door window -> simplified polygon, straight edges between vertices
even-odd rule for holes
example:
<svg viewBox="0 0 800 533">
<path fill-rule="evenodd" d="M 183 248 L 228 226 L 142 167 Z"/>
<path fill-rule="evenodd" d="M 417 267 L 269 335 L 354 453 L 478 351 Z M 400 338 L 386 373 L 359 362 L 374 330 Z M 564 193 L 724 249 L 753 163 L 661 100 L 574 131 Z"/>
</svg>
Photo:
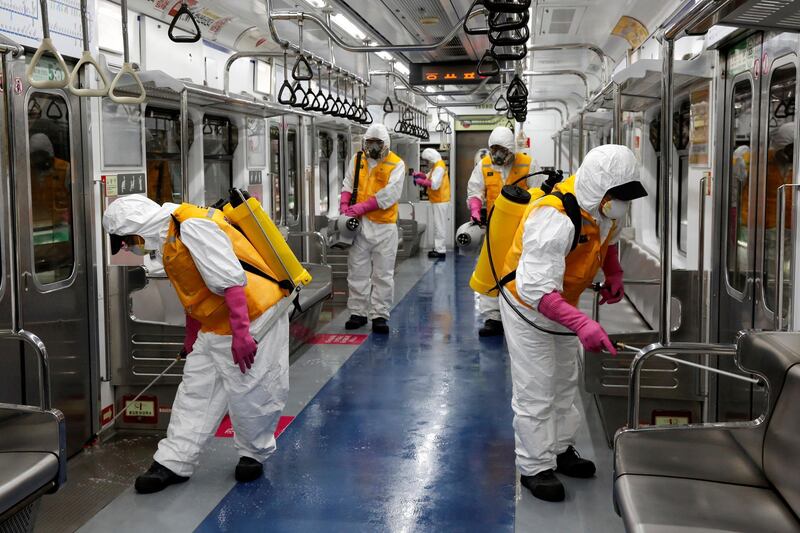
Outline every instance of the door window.
<svg viewBox="0 0 800 533">
<path fill-rule="evenodd" d="M 28 106 L 28 130 L 32 232 L 34 263 L 33 268 L 36 281 L 43 286 L 70 278 L 75 266 L 70 135 L 69 122 L 69 109 L 62 95 L 46 93 L 33 93 L 30 98 Z"/>
<path fill-rule="evenodd" d="M 102 98 L 102 152 L 104 168 L 126 168 L 131 167 L 138 168 L 142 167 L 142 153 L 141 148 L 142 143 L 141 110 L 140 105 L 119 104 L 112 101 L 108 98 Z M 131 147 L 131 149 L 119 150 L 120 146 Z"/>
<path fill-rule="evenodd" d="M 685 254 L 687 250 L 688 232 L 688 176 L 689 172 L 688 159 L 688 154 L 679 154 L 678 163 L 678 213 L 677 242 L 678 250 Z"/>
<path fill-rule="evenodd" d="M 330 208 L 329 196 L 330 192 L 330 158 L 332 154 L 333 143 L 331 137 L 324 133 L 319 134 L 319 160 L 320 170 L 319 174 L 320 178 L 319 185 L 319 203 L 320 213 L 327 214 Z"/>
<path fill-rule="evenodd" d="M 726 266 L 729 285 L 740 292 L 744 290 L 748 279 L 749 211 L 749 198 L 751 157 L 752 105 L 753 91 L 750 79 L 743 79 L 734 85 L 731 101 L 730 117 L 730 163 L 731 167 L 728 178 L 728 192 Z"/>
<path fill-rule="evenodd" d="M 282 216 L 282 209 L 281 170 L 280 131 L 278 127 L 273 125 L 270 129 L 270 179 L 272 186 L 272 218 L 276 223 L 280 223 Z"/>
<path fill-rule="evenodd" d="M 777 246 L 784 246 L 784 295 L 783 310 L 787 309 L 791 291 L 790 258 L 792 200 L 793 194 L 785 193 L 786 203 L 784 214 L 784 243 L 777 243 L 778 201 L 778 188 L 782 185 L 792 183 L 794 166 L 794 139 L 797 130 L 795 122 L 796 80 L 796 68 L 793 63 L 774 69 L 770 83 L 770 93 L 767 144 L 765 204 L 763 271 L 763 281 L 765 301 L 768 308 L 775 309 L 776 270 Z"/>
<path fill-rule="evenodd" d="M 232 180 L 233 170 L 232 165 L 234 152 L 238 143 L 238 130 L 227 118 L 221 117 L 205 116 L 203 120 L 204 175 L 205 195 L 205 205 L 212 205 L 221 199 L 229 197 L 229 190 L 232 186 Z"/>
<path fill-rule="evenodd" d="M 299 200 L 298 196 L 299 188 L 299 151 L 297 130 L 294 128 L 287 129 L 287 178 L 286 207 L 288 215 L 287 223 L 291 225 L 297 223 L 299 216 Z"/>
<path fill-rule="evenodd" d="M 181 156 L 181 140 L 180 113 L 176 110 L 147 107 L 145 114 L 146 142 L 147 176 L 147 194 L 149 198 L 159 203 L 169 202 L 180 203 L 182 199 Z M 191 143 L 193 126 L 190 119 L 189 126 L 189 138 Z"/>
</svg>

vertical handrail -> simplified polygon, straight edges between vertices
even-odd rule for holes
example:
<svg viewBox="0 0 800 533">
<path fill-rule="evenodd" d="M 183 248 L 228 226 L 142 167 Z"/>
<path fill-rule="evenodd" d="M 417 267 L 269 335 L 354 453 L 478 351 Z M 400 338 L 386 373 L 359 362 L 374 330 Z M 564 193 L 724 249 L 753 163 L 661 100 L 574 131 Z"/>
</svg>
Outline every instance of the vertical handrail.
<svg viewBox="0 0 800 533">
<path fill-rule="evenodd" d="M 582 164 L 583 160 L 585 147 L 584 140 L 584 112 L 582 111 L 578 113 L 578 167 Z"/>
<path fill-rule="evenodd" d="M 182 192 L 182 199 L 185 203 L 189 201 L 188 183 L 189 168 L 189 115 L 188 88 L 184 86 L 180 96 L 180 130 L 181 134 L 180 151 L 181 182 Z"/>
<path fill-rule="evenodd" d="M 704 176 L 700 179 L 699 198 L 699 227 L 698 250 L 698 286 L 699 299 L 698 311 L 699 331 L 698 338 L 699 342 L 707 342 L 706 335 L 707 328 L 705 315 L 706 305 L 705 270 L 705 234 L 706 230 L 705 221 L 705 209 L 707 190 L 708 176 Z M 708 393 L 710 389 L 708 375 L 707 373 L 703 375 L 702 383 L 703 408 L 702 417 L 703 422 L 708 421 Z M 703 361 L 706 366 L 710 366 L 710 356 L 704 353 Z"/>
<path fill-rule="evenodd" d="M 783 267 L 784 257 L 785 221 L 786 195 L 786 191 L 793 189 L 800 189 L 800 184 L 785 184 L 778 187 L 777 192 L 777 232 L 776 247 L 777 251 L 776 264 L 776 272 L 775 277 L 776 281 L 775 296 L 774 326 L 777 331 L 781 331 L 784 327 L 783 320 L 783 292 L 784 274 Z"/>
<path fill-rule="evenodd" d="M 672 150 L 672 133 L 673 89 L 672 79 L 673 75 L 673 65 L 674 41 L 662 35 L 662 39 L 661 114 L 661 154 L 660 167 L 661 171 L 660 212 L 660 258 L 661 280 L 659 326 L 661 344 L 669 346 L 671 338 L 671 303 L 672 281 L 671 277 L 672 255 L 672 233 L 671 229 L 672 215 L 671 204 L 672 194 L 672 181 L 670 173 Z"/>
<path fill-rule="evenodd" d="M 36 335 L 23 329 L 17 331 L 11 330 L 0 330 L 0 339 L 13 340 L 20 340 L 30 345 L 36 353 L 39 359 L 39 387 L 40 401 L 42 409 L 47 410 L 51 410 L 51 392 L 50 385 L 49 356 L 45 345 L 41 339 Z"/>
<path fill-rule="evenodd" d="M 620 84 L 614 84 L 613 116 L 612 124 L 613 128 L 613 143 L 620 145 L 622 144 L 622 135 L 621 131 L 622 119 L 622 89 Z"/>
</svg>

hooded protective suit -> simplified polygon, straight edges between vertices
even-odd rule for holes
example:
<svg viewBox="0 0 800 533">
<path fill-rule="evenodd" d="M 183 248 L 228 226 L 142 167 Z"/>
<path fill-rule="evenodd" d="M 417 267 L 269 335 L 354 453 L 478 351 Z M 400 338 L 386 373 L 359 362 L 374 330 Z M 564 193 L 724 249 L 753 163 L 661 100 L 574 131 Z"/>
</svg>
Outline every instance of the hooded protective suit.
<svg viewBox="0 0 800 533">
<path fill-rule="evenodd" d="M 571 336 L 557 336 L 542 332 L 525 323 L 502 297 L 500 307 L 510 356 L 513 387 L 512 407 L 515 414 L 514 421 L 517 467 L 522 475 L 531 476 L 543 471 L 556 468 L 556 456 L 573 444 L 581 416 L 575 405 L 578 382 L 578 338 Z M 556 291 L 564 290 L 565 266 L 573 239 L 574 226 L 567 215 L 552 207 L 533 208 L 523 226 L 522 251 L 516 271 L 516 289 L 520 302 L 507 292 L 514 306 L 530 320 L 546 329 L 567 331 L 561 324 L 547 318 L 539 310 L 543 298 L 560 297 Z M 600 204 L 609 189 L 639 179 L 639 169 L 634 155 L 626 146 L 606 145 L 590 150 L 575 176 L 575 195 L 580 206 L 599 225 L 599 239 L 616 243 L 618 229 L 609 237 L 609 233 L 615 226 L 613 221 L 600 213 Z M 584 275 L 592 278 L 600 266 L 593 263 Z M 603 265 L 607 277 L 622 274 L 621 269 L 612 272 Z M 576 309 L 568 305 L 571 314 L 578 314 L 586 321 L 592 322 Z"/>
<path fill-rule="evenodd" d="M 264 462 L 276 449 L 274 431 L 288 394 L 288 315 L 280 316 L 268 332 L 264 330 L 277 308 L 273 306 L 251 321 L 249 331 L 253 338 L 260 339 L 252 367 L 244 374 L 232 359 L 232 336 L 200 331 L 197 322 L 187 316 L 186 361 L 182 380 L 173 405 L 167 437 L 160 441 L 154 460 L 181 476 L 190 476 L 193 472 L 204 444 L 213 435 L 226 412 L 230 414 L 235 432 L 235 443 L 240 456 Z M 180 224 L 180 240 L 188 249 L 204 283 L 212 293 L 223 296 L 229 288 L 245 286 L 247 280 L 246 275 L 234 252 L 230 238 L 211 219 L 191 218 Z M 120 197 L 108 207 L 103 218 L 103 226 L 109 233 L 119 235 L 137 235 L 144 238 L 146 249 L 161 255 L 168 235 L 171 216 L 180 206 L 168 202 L 160 206 L 142 195 Z M 196 331 L 196 340 L 189 337 Z"/>
<path fill-rule="evenodd" d="M 446 167 L 439 152 L 432 148 L 426 148 L 420 155 L 429 162 L 429 166 L 432 170 L 428 173 L 427 180 L 431 182 L 428 187 L 433 217 L 434 251 L 441 254 L 446 253 L 447 233 L 449 226 L 450 198 L 449 194 L 450 190 L 449 178 Z"/>
<path fill-rule="evenodd" d="M 381 139 L 388 154 L 381 160 L 373 160 L 363 153 L 361 165 L 364 169 L 359 178 L 359 203 L 347 208 L 353 191 L 357 153 L 352 157 L 343 181 L 340 209 L 343 214 L 349 209 L 355 209 L 353 216 L 361 216 L 361 228 L 349 250 L 348 261 L 348 282 L 349 292 L 348 307 L 352 314 L 372 319 L 389 317 L 394 293 L 394 269 L 398 243 L 398 229 L 395 216 L 372 216 L 376 213 L 385 213 L 396 209 L 403 190 L 405 171 L 405 163 L 391 151 L 389 132 L 383 124 L 372 124 L 365 133 L 364 140 Z M 373 195 L 362 201 L 366 191 L 374 191 Z"/>
<path fill-rule="evenodd" d="M 467 187 L 467 201 L 471 212 L 487 204 L 487 190 L 485 181 L 483 165 L 486 157 L 476 164 L 469 179 Z M 501 146 L 514 154 L 516 148 L 514 134 L 509 128 L 503 126 L 494 128 L 489 137 L 488 146 Z M 491 297 L 479 294 L 479 310 L 484 319 L 500 321 L 501 319 L 497 297 Z M 514 158 L 508 164 L 500 166 L 491 163 L 491 171 L 499 174 L 505 184 L 514 167 Z M 528 187 L 538 187 L 542 180 L 539 176 L 527 179 Z M 519 173 L 523 175 L 533 172 L 530 166 L 526 169 L 520 169 Z"/>
</svg>

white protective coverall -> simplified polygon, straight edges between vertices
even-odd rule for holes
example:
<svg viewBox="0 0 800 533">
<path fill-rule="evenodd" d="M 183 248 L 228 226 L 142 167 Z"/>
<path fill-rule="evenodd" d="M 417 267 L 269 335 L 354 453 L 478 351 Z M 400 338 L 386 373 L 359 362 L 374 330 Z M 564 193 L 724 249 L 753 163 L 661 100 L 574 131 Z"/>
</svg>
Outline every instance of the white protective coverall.
<svg viewBox="0 0 800 533">
<path fill-rule="evenodd" d="M 486 190 L 482 166 L 482 161 L 478 161 L 473 170 L 467 184 L 467 199 L 474 197 L 479 198 L 486 206 Z M 508 127 L 497 127 L 491 132 L 488 143 L 489 147 L 499 145 L 514 153 L 516 146 L 513 132 Z M 479 311 L 484 319 L 501 321 L 498 298 L 479 294 Z M 512 169 L 513 165 L 513 160 L 507 165 L 500 166 L 492 164 L 493 171 L 500 173 L 504 184 Z M 528 188 L 539 186 L 543 180 L 540 175 L 527 179 Z M 527 173 L 533 172 L 533 159 L 531 159 L 531 167 Z"/>
<path fill-rule="evenodd" d="M 394 272 L 398 243 L 398 227 L 396 223 L 383 224 L 374 222 L 365 216 L 361 218 L 361 226 L 348 253 L 348 286 L 349 290 L 348 307 L 352 315 L 364 316 L 370 319 L 381 318 L 389 318 L 394 295 Z M 397 203 L 402 195 L 405 175 L 405 165 L 402 160 L 394 168 L 390 174 L 387 185 L 376 193 L 377 202 L 380 209 L 386 209 Z M 377 138 L 382 140 L 386 149 L 390 149 L 390 136 L 384 124 L 372 124 L 363 135 L 365 139 Z M 352 192 L 353 188 L 356 154 L 353 154 L 343 181 L 342 192 Z M 368 158 L 365 152 L 362 156 L 366 161 L 370 173 L 381 161 Z"/>
<path fill-rule="evenodd" d="M 447 231 L 450 225 L 449 221 L 450 201 L 444 202 L 431 203 L 433 219 L 434 251 L 441 253 L 446 253 Z M 445 168 L 438 167 L 429 173 L 428 177 L 431 181 L 431 190 L 437 190 L 441 187 L 445 173 Z M 427 148 L 422 152 L 421 157 L 427 160 L 430 166 L 442 160 L 440 153 L 436 150 L 432 148 Z"/>
<path fill-rule="evenodd" d="M 278 307 L 274 306 L 250 323 L 250 334 L 259 342 L 253 366 L 244 375 L 232 359 L 231 336 L 200 331 L 185 364 L 183 374 L 173 405 L 166 438 L 160 441 L 154 460 L 181 476 L 191 476 L 197 464 L 203 446 L 215 432 L 227 411 L 230 415 L 235 432 L 234 442 L 240 456 L 264 462 L 276 449 L 274 432 L 288 395 L 288 368 L 289 340 L 288 313 L 278 318 L 269 331 L 263 331 Z M 189 251 L 207 287 L 215 294 L 222 296 L 226 288 L 246 285 L 246 277 L 228 236 L 212 220 L 193 218 L 181 223 L 180 238 Z M 167 235 L 171 213 L 178 208 L 178 204 L 166 203 L 160 206 L 143 195 L 121 197 L 109 206 L 103 217 L 104 228 L 110 233 L 121 235 L 138 235 L 144 238 L 146 249 L 161 255 Z"/>
<path fill-rule="evenodd" d="M 542 471 L 556 468 L 556 456 L 575 443 L 575 436 L 581 417 L 575 403 L 578 385 L 578 339 L 574 336 L 557 336 L 542 332 L 525 323 L 501 296 L 500 306 L 511 362 L 516 458 L 517 467 L 522 475 L 532 476 Z M 519 297 L 532 308 L 521 306 L 510 292 L 505 293 L 518 310 L 530 320 L 548 330 L 569 331 L 562 326 L 546 318 L 536 310 L 542 297 L 554 291 L 562 291 L 566 257 L 572 244 L 574 227 L 568 216 L 549 206 L 532 210 L 524 225 L 521 257 L 516 272 L 516 286 Z M 599 206 L 608 189 L 639 179 L 639 168 L 634 155 L 626 146 L 604 145 L 590 151 L 577 171 L 575 185 L 577 202 L 599 223 L 601 240 L 605 238 L 612 227 L 612 221 L 599 213 Z M 618 237 L 618 229 L 610 242 L 615 243 Z"/>
</svg>

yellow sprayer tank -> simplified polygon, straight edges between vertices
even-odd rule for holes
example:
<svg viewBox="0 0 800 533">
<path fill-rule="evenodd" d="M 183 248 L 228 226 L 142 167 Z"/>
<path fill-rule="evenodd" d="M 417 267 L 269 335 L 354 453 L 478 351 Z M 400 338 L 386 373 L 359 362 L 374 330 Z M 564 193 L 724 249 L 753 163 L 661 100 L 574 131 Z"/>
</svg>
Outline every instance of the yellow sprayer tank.
<svg viewBox="0 0 800 533">
<path fill-rule="evenodd" d="M 531 193 L 517 186 L 507 185 L 502 188 L 501 193 L 495 202 L 491 215 L 488 231 L 482 247 L 478 262 L 469 283 L 471 288 L 477 293 L 494 297 L 498 296 L 497 282 L 493 275 L 489 260 L 489 254 L 487 250 L 487 240 L 491 247 L 491 257 L 497 277 L 501 278 L 506 255 L 512 244 L 518 226 L 526 208 L 531 199 Z"/>
<path fill-rule="evenodd" d="M 231 193 L 231 202 L 223 206 L 223 213 L 234 225 L 238 226 L 280 281 L 291 279 L 295 285 L 306 285 L 311 282 L 312 277 L 299 261 L 269 216 L 263 209 L 259 201 L 243 191 L 238 191 L 234 189 Z M 246 203 L 242 201 L 239 192 L 245 197 Z"/>
</svg>

